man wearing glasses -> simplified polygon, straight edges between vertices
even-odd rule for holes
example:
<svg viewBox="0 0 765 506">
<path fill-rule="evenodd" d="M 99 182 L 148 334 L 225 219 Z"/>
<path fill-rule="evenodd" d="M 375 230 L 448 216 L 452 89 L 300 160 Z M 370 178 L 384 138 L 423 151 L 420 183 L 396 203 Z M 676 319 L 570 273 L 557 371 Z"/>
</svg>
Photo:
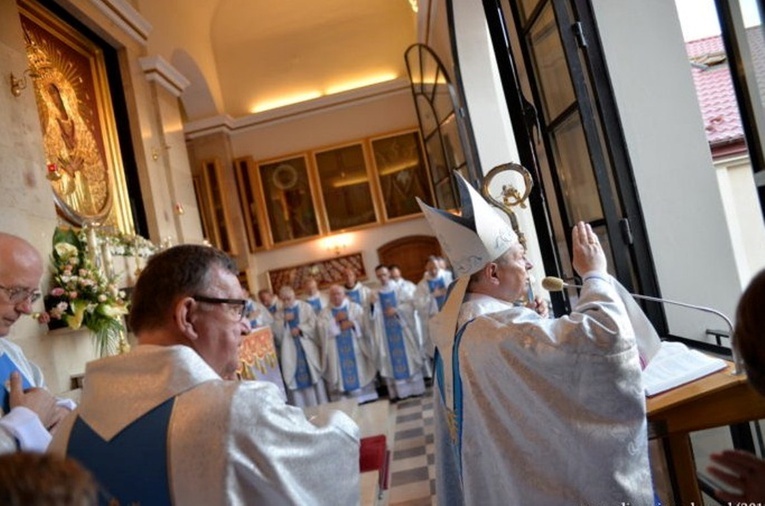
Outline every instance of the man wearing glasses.
<svg viewBox="0 0 765 506">
<path fill-rule="evenodd" d="M 44 388 L 43 374 L 36 365 L 28 361 L 19 347 L 7 339 L 12 327 L 21 316 L 32 312 L 32 305 L 41 295 L 38 287 L 43 271 L 42 257 L 30 243 L 16 236 L 0 232 L 0 380 L 4 384 L 0 391 L 0 401 L 2 413 L 0 420 L 0 453 L 9 453 L 18 450 L 44 452 L 52 438 L 49 432 L 74 406 L 70 400 L 58 400 Z"/>
<path fill-rule="evenodd" d="M 140 344 L 129 353 L 92 362 L 87 365 L 81 404 L 75 415 L 66 419 L 52 441 L 50 451 L 75 458 L 93 473 L 109 498 L 124 504 L 357 504 L 359 500 L 359 455 L 358 426 L 349 418 L 336 410 L 309 422 L 301 410 L 285 404 L 275 384 L 258 381 L 232 381 L 239 363 L 239 346 L 251 327 L 244 317 L 245 305 L 235 263 L 223 253 L 207 246 L 181 245 L 152 256 L 134 288 L 129 320 Z"/>
</svg>

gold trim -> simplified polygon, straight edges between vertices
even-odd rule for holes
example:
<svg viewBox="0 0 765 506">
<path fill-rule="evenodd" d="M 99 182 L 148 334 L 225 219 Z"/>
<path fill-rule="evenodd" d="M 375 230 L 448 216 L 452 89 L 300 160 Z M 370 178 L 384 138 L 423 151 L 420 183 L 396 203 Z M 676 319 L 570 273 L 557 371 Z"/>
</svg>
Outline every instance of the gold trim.
<svg viewBox="0 0 765 506">
<path fill-rule="evenodd" d="M 124 233 L 133 234 L 134 229 L 124 173 L 103 53 L 100 47 L 37 3 L 29 0 L 19 0 L 18 4 L 22 25 L 27 42 L 27 55 L 32 73 L 36 97 L 51 175 L 49 179 L 58 209 L 67 220 L 78 226 L 90 223 L 113 226 Z M 88 72 L 81 73 L 82 64 L 71 59 L 76 56 L 87 61 Z"/>
</svg>

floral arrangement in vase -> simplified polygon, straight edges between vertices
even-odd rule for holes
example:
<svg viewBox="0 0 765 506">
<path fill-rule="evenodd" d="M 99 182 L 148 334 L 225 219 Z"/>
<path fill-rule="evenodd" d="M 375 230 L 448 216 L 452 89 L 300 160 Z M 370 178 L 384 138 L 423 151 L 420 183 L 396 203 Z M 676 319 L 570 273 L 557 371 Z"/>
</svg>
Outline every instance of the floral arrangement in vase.
<svg viewBox="0 0 765 506">
<path fill-rule="evenodd" d="M 79 231 L 67 228 L 57 227 L 53 237 L 53 248 L 51 260 L 52 268 L 51 288 L 45 299 L 46 313 L 40 320 L 58 320 L 63 322 L 70 328 L 75 330 L 84 327 L 93 332 L 97 354 L 102 356 L 119 351 L 126 345 L 124 318 L 128 311 L 128 303 L 125 299 L 125 293 L 120 290 L 112 273 L 108 274 L 98 265 L 97 252 L 90 251 L 89 244 L 94 242 L 95 232 L 91 230 Z M 93 234 L 90 239 L 86 234 Z"/>
</svg>

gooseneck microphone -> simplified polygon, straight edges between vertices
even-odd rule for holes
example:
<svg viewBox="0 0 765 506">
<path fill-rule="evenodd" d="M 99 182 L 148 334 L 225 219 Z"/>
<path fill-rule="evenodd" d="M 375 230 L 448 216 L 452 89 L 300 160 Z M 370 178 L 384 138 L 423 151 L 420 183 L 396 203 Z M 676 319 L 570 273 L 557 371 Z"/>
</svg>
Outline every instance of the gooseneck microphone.
<svg viewBox="0 0 765 506">
<path fill-rule="evenodd" d="M 703 306 L 667 299 L 632 293 L 629 293 L 633 298 L 674 305 L 697 310 L 717 315 L 725 321 L 728 326 L 731 346 L 732 357 L 734 364 L 734 374 L 738 375 L 743 373 L 742 363 L 734 337 L 734 328 L 730 319 L 723 313 L 715 309 Z M 541 284 L 544 289 L 550 292 L 556 292 L 561 291 L 565 288 L 583 288 L 582 285 L 571 284 L 558 277 L 548 276 L 543 279 Z"/>
</svg>

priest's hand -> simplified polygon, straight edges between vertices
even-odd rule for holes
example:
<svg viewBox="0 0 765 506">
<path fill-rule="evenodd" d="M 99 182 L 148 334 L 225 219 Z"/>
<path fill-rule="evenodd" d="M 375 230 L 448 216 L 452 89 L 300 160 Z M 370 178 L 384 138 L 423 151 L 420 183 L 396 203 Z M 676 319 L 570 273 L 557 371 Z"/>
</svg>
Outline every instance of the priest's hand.
<svg viewBox="0 0 765 506">
<path fill-rule="evenodd" d="M 715 494 L 720 500 L 731 504 L 742 503 L 759 503 L 765 500 L 765 461 L 748 452 L 737 450 L 728 450 L 710 455 L 713 465 L 707 468 L 709 473 L 723 483 L 740 491 L 739 493 L 728 492 L 718 489 Z"/>
<path fill-rule="evenodd" d="M 577 273 L 581 276 L 587 273 L 597 271 L 605 273 L 607 269 L 607 261 L 603 250 L 596 235 L 589 224 L 580 221 L 573 229 L 572 234 L 573 256 L 572 264 Z"/>
<path fill-rule="evenodd" d="M 15 370 L 10 377 L 9 403 L 11 408 L 20 407 L 24 407 L 34 412 L 38 417 L 44 427 L 49 428 L 57 421 L 56 408 L 56 398 L 49 392 L 43 388 L 31 388 L 24 391 L 20 374 Z"/>
<path fill-rule="evenodd" d="M 535 311 L 540 317 L 545 318 L 549 318 L 549 308 L 548 304 L 546 300 L 536 296 L 534 300 L 527 303 L 525 306 Z"/>
</svg>

